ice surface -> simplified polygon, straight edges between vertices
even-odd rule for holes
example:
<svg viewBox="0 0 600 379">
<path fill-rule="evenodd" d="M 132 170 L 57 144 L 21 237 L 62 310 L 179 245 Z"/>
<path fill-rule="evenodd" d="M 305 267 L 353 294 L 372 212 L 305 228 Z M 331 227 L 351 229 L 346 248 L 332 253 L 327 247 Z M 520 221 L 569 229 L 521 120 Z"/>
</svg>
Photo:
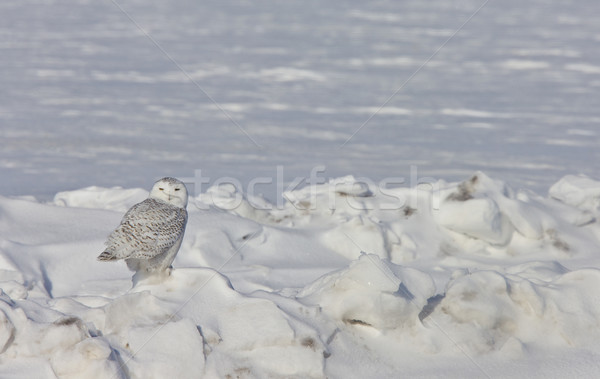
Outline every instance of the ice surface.
<svg viewBox="0 0 600 379">
<path fill-rule="evenodd" d="M 18 1 L 1 3 L 0 64 L 2 148 L 0 152 L 0 194 L 51 198 L 58 192 L 92 186 L 146 188 L 147 182 L 165 176 L 192 177 L 197 168 L 213 183 L 220 177 L 234 177 L 245 187 L 256 177 L 275 177 L 279 165 L 283 166 L 283 188 L 297 177 L 305 177 L 316 165 L 327 165 L 326 177 L 339 177 L 350 174 L 378 181 L 390 177 L 409 177 L 410 165 L 418 166 L 420 176 L 457 182 L 477 170 L 540 194 L 564 175 L 580 173 L 599 178 L 600 149 L 599 111 L 600 55 L 598 49 L 600 4 L 595 0 L 484 1 L 347 1 L 327 3 L 299 1 L 249 3 L 226 1 L 200 3 L 188 0 L 171 3 L 132 1 L 125 3 L 60 0 L 49 2 Z M 275 202 L 278 184 L 259 184 L 256 188 Z"/>
</svg>

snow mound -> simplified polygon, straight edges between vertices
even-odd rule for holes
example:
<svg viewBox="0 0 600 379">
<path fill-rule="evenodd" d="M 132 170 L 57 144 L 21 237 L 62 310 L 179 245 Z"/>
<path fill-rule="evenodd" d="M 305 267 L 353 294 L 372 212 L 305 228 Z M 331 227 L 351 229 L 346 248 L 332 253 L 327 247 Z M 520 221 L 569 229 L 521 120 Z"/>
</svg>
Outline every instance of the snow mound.
<svg viewBox="0 0 600 379">
<path fill-rule="evenodd" d="M 55 195 L 52 203 L 59 206 L 72 207 L 92 208 L 113 210 L 123 212 L 127 211 L 131 206 L 143 200 L 148 197 L 148 191 L 141 189 L 124 189 L 119 187 L 107 188 L 93 186 L 73 191 L 66 191 L 60 192 Z"/>
<path fill-rule="evenodd" d="M 59 377 L 63 378 L 100 377 L 122 377 L 120 368 L 108 341 L 98 336 L 87 326 L 83 320 L 75 316 L 62 315 L 43 306 L 30 301 L 23 304 L 14 301 L 5 294 L 0 294 L 0 345 L 1 361 L 10 363 L 15 360 L 22 359 L 34 360 L 34 370 L 37 362 L 40 367 L 50 366 L 52 371 Z M 50 321 L 48 316 L 53 316 L 54 320 Z"/>
<path fill-rule="evenodd" d="M 320 306 L 326 314 L 335 319 L 350 324 L 357 324 L 371 326 L 378 329 L 391 329 L 413 324 L 418 321 L 418 316 L 427 302 L 427 299 L 435 294 L 435 287 L 433 281 L 429 275 L 410 268 L 403 268 L 381 260 L 378 256 L 370 254 L 363 254 L 347 268 L 326 275 L 303 289 L 298 295 L 300 301 L 306 303 Z"/>
<path fill-rule="evenodd" d="M 549 193 L 551 197 L 560 201 L 566 204 L 591 213 L 596 216 L 600 215 L 600 182 L 583 175 L 567 175 L 560 180 L 550 188 Z"/>
<path fill-rule="evenodd" d="M 600 294 L 597 290 L 589 291 L 600 284 L 600 269 L 581 269 L 559 275 L 554 280 L 542 281 L 517 275 L 508 275 L 495 271 L 482 270 L 457 277 L 449 283 L 444 296 L 435 312 L 430 315 L 443 325 L 449 327 L 460 337 L 457 343 L 469 346 L 471 351 L 484 352 L 495 349 L 518 349 L 520 355 L 522 349 L 574 346 L 592 346 L 600 335 L 598 324 L 600 313 Z M 573 320 L 573 312 L 577 312 L 577 320 Z M 542 342 L 539 336 L 544 336 Z"/>
</svg>

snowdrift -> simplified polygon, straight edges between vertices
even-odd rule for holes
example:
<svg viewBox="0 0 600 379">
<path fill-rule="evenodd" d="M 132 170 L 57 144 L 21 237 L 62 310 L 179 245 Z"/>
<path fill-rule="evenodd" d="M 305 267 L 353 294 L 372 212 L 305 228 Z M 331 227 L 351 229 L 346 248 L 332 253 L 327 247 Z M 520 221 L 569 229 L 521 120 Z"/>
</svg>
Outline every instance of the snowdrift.
<svg viewBox="0 0 600 379">
<path fill-rule="evenodd" d="M 122 262 L 106 263 L 95 261 L 110 230 L 115 227 L 126 209 L 147 196 L 144 190 L 94 187 L 57 194 L 52 203 L 0 196 L 0 370 L 3 377 L 116 378 L 281 377 L 289 378 L 430 376 L 443 370 L 449 376 L 558 376 L 570 373 L 561 360 L 573 358 L 584 375 L 600 374 L 600 206 L 600 182 L 584 176 L 567 176 L 551 187 L 547 198 L 525 190 L 516 190 L 479 172 L 461 183 L 438 182 L 411 188 L 380 188 L 349 176 L 284 194 L 287 201 L 279 208 L 263 199 L 250 197 L 227 186 L 213 187 L 190 201 L 188 229 L 171 276 L 161 283 L 142 282 L 132 288 L 131 274 Z"/>
</svg>

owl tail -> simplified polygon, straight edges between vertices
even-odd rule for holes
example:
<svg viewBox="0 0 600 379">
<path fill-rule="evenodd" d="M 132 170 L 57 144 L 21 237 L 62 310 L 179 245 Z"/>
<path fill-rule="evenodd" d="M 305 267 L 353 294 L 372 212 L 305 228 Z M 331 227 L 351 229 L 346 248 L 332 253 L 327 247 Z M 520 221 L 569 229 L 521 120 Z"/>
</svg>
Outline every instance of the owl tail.
<svg viewBox="0 0 600 379">
<path fill-rule="evenodd" d="M 102 252 L 97 258 L 100 261 L 112 261 L 117 260 L 117 257 L 111 253 L 107 251 Z"/>
</svg>

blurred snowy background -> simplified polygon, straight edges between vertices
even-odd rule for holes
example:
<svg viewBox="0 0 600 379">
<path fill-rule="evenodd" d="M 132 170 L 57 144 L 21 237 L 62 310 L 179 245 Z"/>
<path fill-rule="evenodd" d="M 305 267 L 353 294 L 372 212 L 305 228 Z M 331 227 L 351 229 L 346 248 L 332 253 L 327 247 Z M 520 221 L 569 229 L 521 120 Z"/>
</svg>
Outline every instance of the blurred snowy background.
<svg viewBox="0 0 600 379">
<path fill-rule="evenodd" d="M 0 173 L 1 195 L 33 195 L 46 200 L 59 191 L 94 185 L 145 188 L 160 176 L 191 177 L 197 168 L 212 179 L 230 175 L 245 184 L 256 176 L 275 177 L 277 165 L 283 165 L 287 183 L 297 176 L 307 177 L 314 165 L 325 165 L 327 178 L 351 174 L 378 180 L 387 177 L 409 176 L 410 165 L 417 165 L 419 175 L 449 180 L 464 180 L 475 170 L 542 194 L 563 175 L 581 173 L 600 178 L 600 42 L 600 2 L 595 0 L 463 1 L 244 1 L 122 1 L 53 0 L 0 2 Z M 276 189 L 265 184 L 259 189 L 272 199 Z"/>
</svg>

